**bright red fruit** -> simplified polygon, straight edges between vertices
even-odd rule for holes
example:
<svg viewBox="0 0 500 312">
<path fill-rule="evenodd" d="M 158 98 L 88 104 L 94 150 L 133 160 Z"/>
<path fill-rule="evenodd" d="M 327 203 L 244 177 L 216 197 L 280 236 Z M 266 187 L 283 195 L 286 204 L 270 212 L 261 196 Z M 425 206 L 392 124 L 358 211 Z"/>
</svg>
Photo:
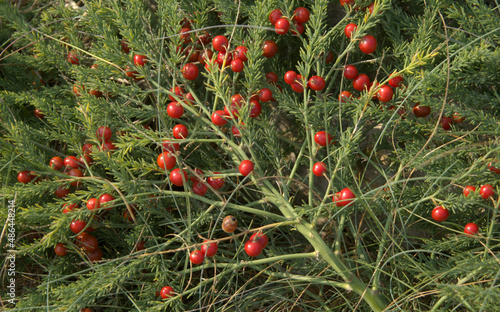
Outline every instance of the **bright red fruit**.
<svg viewBox="0 0 500 312">
<path fill-rule="evenodd" d="M 245 46 L 239 46 L 235 49 L 234 53 L 234 57 L 235 59 L 239 59 L 244 62 L 248 61 L 246 54 L 248 50 Z"/>
<path fill-rule="evenodd" d="M 381 86 L 376 95 L 378 99 L 382 102 L 387 102 L 391 101 L 393 96 L 393 92 L 392 88 L 386 85 L 382 85 L 384 86 Z"/>
<path fill-rule="evenodd" d="M 88 210 L 92 210 L 100 208 L 100 204 L 97 198 L 90 198 L 87 202 L 87 204 L 86 205 Z"/>
<path fill-rule="evenodd" d="M 252 257 L 256 257 L 260 255 L 262 251 L 262 245 L 257 241 L 250 240 L 246 242 L 244 249 L 248 256 Z"/>
<path fill-rule="evenodd" d="M 81 170 L 76 168 L 74 168 L 70 170 L 68 170 L 70 171 L 66 174 L 72 177 L 83 177 L 83 174 Z M 71 186 L 78 187 L 80 185 L 80 181 L 79 183 L 77 179 L 76 181 L 72 181 L 70 184 Z"/>
<path fill-rule="evenodd" d="M 107 210 L 109 210 L 113 207 L 112 206 L 107 204 L 109 202 L 114 200 L 115 198 L 111 195 L 107 193 L 103 193 L 99 198 L 99 202 L 102 207 Z"/>
<path fill-rule="evenodd" d="M 261 232 L 257 232 L 252 235 L 249 240 L 251 241 L 255 241 L 261 244 L 263 250 L 268 244 L 268 237 L 264 234 Z"/>
<path fill-rule="evenodd" d="M 266 88 L 262 88 L 258 93 L 258 100 L 262 102 L 267 102 L 271 100 L 272 100 L 272 92 L 270 89 Z"/>
<path fill-rule="evenodd" d="M 359 47 L 362 52 L 366 54 L 369 54 L 375 52 L 377 44 L 376 38 L 370 35 L 365 35 L 361 40 L 359 44 Z"/>
<path fill-rule="evenodd" d="M 30 175 L 29 171 L 23 171 L 18 173 L 17 178 L 19 182 L 26 184 L 30 182 L 31 182 L 32 178 L 31 173 Z"/>
<path fill-rule="evenodd" d="M 284 76 L 284 81 L 288 84 L 290 85 L 295 82 L 295 81 L 297 77 L 297 73 L 295 71 L 291 70 L 289 71 L 287 71 Z"/>
<path fill-rule="evenodd" d="M 476 234 L 479 230 L 478 226 L 474 223 L 468 223 L 464 228 L 464 233 L 468 236 L 472 236 Z"/>
<path fill-rule="evenodd" d="M 162 144 L 163 150 L 168 151 L 172 153 L 174 153 L 180 149 L 180 147 L 179 143 L 174 143 L 169 140 L 163 140 Z"/>
<path fill-rule="evenodd" d="M 319 91 L 324 89 L 325 87 L 325 82 L 323 78 L 319 76 L 313 76 L 309 79 L 308 83 L 308 87 L 315 91 Z"/>
<path fill-rule="evenodd" d="M 303 93 L 304 91 L 304 87 L 301 82 L 295 81 L 297 82 L 295 82 L 291 84 L 292 90 L 298 93 Z"/>
<path fill-rule="evenodd" d="M 213 188 L 216 190 L 217 190 L 223 187 L 224 185 L 224 178 L 222 177 L 208 177 L 207 179 L 207 183 Z M 219 172 L 214 172 L 214 175 L 219 174 Z"/>
<path fill-rule="evenodd" d="M 461 117 L 456 111 L 452 116 L 454 122 L 457 123 L 462 123 L 465 119 L 465 117 Z"/>
<path fill-rule="evenodd" d="M 212 257 L 216 254 L 218 250 L 218 246 L 217 242 L 213 241 L 205 240 L 200 248 L 202 253 L 207 257 Z"/>
<path fill-rule="evenodd" d="M 344 33 L 347 38 L 351 38 L 352 37 L 352 33 L 357 29 L 357 25 L 353 23 L 350 23 L 345 26 Z"/>
<path fill-rule="evenodd" d="M 272 72 L 268 72 L 267 74 L 266 72 L 266 78 L 269 83 L 273 84 L 277 83 L 278 79 L 278 75 L 276 73 Z"/>
<path fill-rule="evenodd" d="M 354 194 L 349 188 L 344 188 L 339 192 L 335 193 L 334 197 L 334 201 L 337 206 L 346 206 L 350 205 L 356 196 Z"/>
<path fill-rule="evenodd" d="M 169 152 L 164 152 L 160 154 L 157 159 L 157 163 L 160 169 L 166 170 L 170 170 L 171 169 L 175 166 L 176 162 L 176 159 L 174 155 L 173 155 Z"/>
<path fill-rule="evenodd" d="M 49 166 L 55 170 L 60 170 L 64 167 L 64 163 L 61 157 L 56 156 L 50 159 Z"/>
<path fill-rule="evenodd" d="M 112 136 L 112 131 L 109 127 L 105 126 L 101 126 L 97 129 L 96 134 L 96 135 L 99 141 L 101 142 L 105 142 L 110 140 Z"/>
<path fill-rule="evenodd" d="M 194 64 L 190 63 L 189 63 L 185 65 L 184 66 L 182 72 L 183 76 L 188 80 L 194 80 L 198 77 L 199 71 L 198 66 Z"/>
<path fill-rule="evenodd" d="M 136 55 L 138 54 L 134 55 L 134 64 L 137 66 L 144 66 L 147 60 L 146 56 L 144 55 Z"/>
<path fill-rule="evenodd" d="M 295 22 L 293 23 L 296 30 L 292 29 L 292 35 L 297 36 L 302 35 L 305 29 L 303 25 L 303 24 Z"/>
<path fill-rule="evenodd" d="M 326 146 L 327 144 L 330 145 L 336 143 L 333 141 L 333 137 L 329 134 L 328 134 L 324 131 L 320 131 L 316 133 L 314 139 L 317 144 L 321 146 Z"/>
<path fill-rule="evenodd" d="M 282 35 L 287 33 L 290 27 L 290 22 L 285 18 L 281 18 L 277 20 L 275 24 L 275 30 L 277 34 Z"/>
<path fill-rule="evenodd" d="M 65 247 L 63 243 L 57 243 L 55 247 L 55 251 L 56 255 L 62 257 L 66 255 L 67 253 L 66 247 Z"/>
<path fill-rule="evenodd" d="M 494 189 L 491 185 L 487 184 L 480 187 L 479 193 L 483 199 L 487 199 L 494 195 Z"/>
<path fill-rule="evenodd" d="M 170 174 L 170 180 L 174 185 L 179 186 L 183 186 L 185 181 L 189 180 L 188 179 L 188 177 L 187 172 L 179 168 L 175 168 Z"/>
<path fill-rule="evenodd" d="M 75 234 L 77 234 L 81 232 L 86 226 L 86 222 L 82 220 L 73 220 L 70 225 L 70 230 Z"/>
<path fill-rule="evenodd" d="M 163 299 L 170 298 L 173 293 L 173 288 L 169 286 L 166 286 L 162 288 L 160 292 L 160 297 Z"/>
<path fill-rule="evenodd" d="M 340 4 L 341 6 L 348 5 L 346 6 L 351 6 L 355 4 L 355 0 L 340 0 Z"/>
<path fill-rule="evenodd" d="M 277 44 L 274 41 L 270 40 L 266 40 L 263 46 L 263 56 L 267 58 L 271 58 L 277 54 L 278 48 Z"/>
<path fill-rule="evenodd" d="M 465 187 L 463 191 L 463 193 L 467 198 L 472 192 L 473 194 L 476 190 L 476 187 L 469 185 Z"/>
<path fill-rule="evenodd" d="M 240 59 L 233 59 L 231 63 L 231 70 L 234 72 L 239 72 L 243 71 L 244 67 L 243 61 Z"/>
<path fill-rule="evenodd" d="M 403 80 L 404 80 L 402 76 L 396 76 L 392 78 L 388 81 L 389 85 L 395 88 L 399 87 Z"/>
<path fill-rule="evenodd" d="M 173 129 L 173 136 L 177 139 L 184 139 L 188 137 L 188 131 L 187 127 L 181 124 L 177 124 Z"/>
<path fill-rule="evenodd" d="M 40 109 L 36 108 L 35 107 L 34 114 L 35 116 L 40 119 L 43 119 L 45 116 Z"/>
<path fill-rule="evenodd" d="M 269 20 L 273 26 L 275 25 L 278 20 L 282 18 L 283 15 L 281 11 L 282 10 L 276 9 L 272 11 L 269 16 Z"/>
<path fill-rule="evenodd" d="M 352 83 L 355 90 L 356 89 L 358 91 L 362 91 L 369 88 L 370 82 L 370 78 L 365 74 L 359 74 L 354 78 Z"/>
<path fill-rule="evenodd" d="M 352 97 L 352 96 L 351 92 L 347 91 L 342 91 L 339 96 L 339 101 L 345 103 L 348 99 Z"/>
<path fill-rule="evenodd" d="M 203 263 L 204 259 L 204 253 L 203 253 L 199 250 L 195 250 L 190 253 L 190 260 L 193 264 L 197 265 Z"/>
<path fill-rule="evenodd" d="M 81 244 L 84 249 L 88 252 L 92 252 L 98 248 L 98 242 L 97 238 L 92 235 L 88 234 L 87 233 L 81 240 Z"/>
<path fill-rule="evenodd" d="M 214 124 L 218 126 L 224 126 L 227 122 L 227 120 L 223 117 L 224 115 L 224 111 L 222 110 L 217 110 L 212 114 L 211 119 Z"/>
<path fill-rule="evenodd" d="M 309 20 L 310 16 L 310 14 L 309 10 L 303 7 L 299 7 L 295 9 L 293 18 L 296 22 L 301 23 L 305 23 Z"/>
<path fill-rule="evenodd" d="M 431 111 L 431 108 L 428 106 L 423 106 L 418 103 L 413 107 L 413 112 L 416 117 L 421 117 L 419 118 L 425 117 L 429 115 Z"/>
<path fill-rule="evenodd" d="M 327 169 L 326 164 L 322 162 L 318 162 L 313 165 L 313 174 L 319 177 L 326 173 Z"/>
<path fill-rule="evenodd" d="M 441 222 L 446 220 L 449 216 L 449 211 L 443 207 L 442 206 L 438 206 L 433 209 L 431 215 L 433 219 L 437 222 Z"/>
<path fill-rule="evenodd" d="M 252 161 L 248 160 L 244 160 L 240 163 L 239 168 L 239 172 L 244 176 L 248 176 L 254 169 L 254 165 Z"/>
<path fill-rule="evenodd" d="M 180 103 L 176 102 L 172 102 L 168 104 L 167 109 L 167 113 L 170 117 L 175 119 L 178 118 L 182 117 L 184 110 L 183 106 Z"/>
<path fill-rule="evenodd" d="M 70 51 L 67 56 L 67 60 L 72 64 L 75 65 L 79 65 L 80 63 L 79 59 L 76 52 L 74 51 Z"/>
<path fill-rule="evenodd" d="M 212 40 L 212 42 L 214 49 L 220 52 L 225 52 L 228 46 L 228 40 L 225 36 L 221 35 L 217 36 Z"/>
<path fill-rule="evenodd" d="M 250 104 L 250 111 L 249 115 L 251 118 L 255 118 L 259 116 L 261 114 L 262 110 L 261 104 L 256 100 L 251 100 L 249 104 Z"/>
<path fill-rule="evenodd" d="M 343 74 L 345 78 L 350 79 L 350 80 L 356 78 L 356 77 L 358 74 L 357 68 L 353 65 L 347 65 L 344 69 L 344 70 Z"/>
<path fill-rule="evenodd" d="M 92 260 L 92 262 L 101 260 L 103 256 L 102 250 L 98 247 L 93 251 L 86 254 L 91 262 Z"/>
<path fill-rule="evenodd" d="M 81 166 L 81 164 L 75 156 L 69 156 L 64 159 L 64 165 L 69 168 L 75 168 L 75 169 Z"/>
<path fill-rule="evenodd" d="M 207 185 L 201 181 L 194 181 L 193 184 L 192 189 L 194 194 L 201 196 L 203 196 L 207 193 L 208 189 Z"/>
<path fill-rule="evenodd" d="M 58 198 L 62 198 L 66 196 L 70 193 L 70 189 L 65 187 L 65 186 L 60 185 L 58 188 L 54 193 Z"/>
</svg>

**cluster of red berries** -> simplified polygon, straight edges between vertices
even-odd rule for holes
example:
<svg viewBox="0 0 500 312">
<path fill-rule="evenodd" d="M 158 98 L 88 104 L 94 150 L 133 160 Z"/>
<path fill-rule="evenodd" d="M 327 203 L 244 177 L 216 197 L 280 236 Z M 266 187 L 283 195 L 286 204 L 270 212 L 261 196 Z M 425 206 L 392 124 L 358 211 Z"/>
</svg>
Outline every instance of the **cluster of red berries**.
<svg viewBox="0 0 500 312">
<path fill-rule="evenodd" d="M 292 35 L 300 35 L 304 32 L 304 28 L 303 24 L 309 21 L 310 15 L 309 10 L 303 7 L 300 7 L 295 9 L 293 16 L 291 19 L 284 16 L 283 12 L 279 9 L 276 9 L 271 12 L 269 16 L 269 20 L 272 25 L 275 26 L 275 32 L 280 35 L 284 35 L 289 31 L 291 26 L 290 21 L 293 21 L 293 25 L 294 29 L 292 31 Z"/>
<path fill-rule="evenodd" d="M 437 222 L 442 222 L 447 220 L 449 216 L 449 210 L 442 206 L 438 206 L 433 209 L 431 213 L 431 217 Z M 480 187 L 479 191 L 479 195 L 484 199 L 488 199 L 492 197 L 495 193 L 493 186 L 489 184 L 485 184 Z M 464 228 L 464 233 L 470 236 L 475 234 L 479 231 L 479 227 L 474 223 L 468 223 Z M 472 194 L 476 192 L 476 187 L 471 185 L 467 185 L 463 190 L 464 196 L 468 197 L 472 195 Z"/>
</svg>

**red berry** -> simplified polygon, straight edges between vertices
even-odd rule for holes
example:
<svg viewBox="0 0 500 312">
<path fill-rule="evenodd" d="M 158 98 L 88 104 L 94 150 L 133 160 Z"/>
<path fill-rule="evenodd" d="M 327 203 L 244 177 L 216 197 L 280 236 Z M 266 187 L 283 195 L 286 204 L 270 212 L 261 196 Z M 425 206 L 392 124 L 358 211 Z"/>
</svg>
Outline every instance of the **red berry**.
<svg viewBox="0 0 500 312">
<path fill-rule="evenodd" d="M 271 90 L 267 88 L 262 88 L 258 93 L 258 100 L 262 102 L 267 102 L 271 100 L 272 100 L 272 92 Z"/>
<path fill-rule="evenodd" d="M 69 168 L 75 168 L 75 169 L 80 167 L 81 165 L 81 164 L 75 156 L 69 156 L 64 159 L 64 165 Z"/>
<path fill-rule="evenodd" d="M 97 198 L 90 198 L 87 202 L 87 204 L 86 205 L 88 210 L 100 209 L 100 204 Z"/>
<path fill-rule="evenodd" d="M 327 168 L 325 163 L 321 162 L 318 162 L 313 165 L 313 174 L 319 177 L 323 175 L 323 174 L 327 172 Z"/>
<path fill-rule="evenodd" d="M 101 260 L 103 256 L 102 250 L 98 247 L 93 251 L 86 254 L 91 262 L 92 260 L 92 262 Z"/>
<path fill-rule="evenodd" d="M 494 195 L 494 189 L 491 185 L 487 184 L 480 187 L 479 193 L 483 199 L 487 199 Z"/>
<path fill-rule="evenodd" d="M 314 139 L 317 144 L 321 146 L 326 146 L 327 144 L 330 145 L 336 143 L 333 141 L 333 137 L 329 134 L 328 134 L 324 131 L 320 131 L 316 133 Z"/>
<path fill-rule="evenodd" d="M 352 37 L 352 33 L 357 29 L 357 25 L 353 23 L 350 23 L 345 26 L 344 33 L 347 38 L 351 38 Z"/>
<path fill-rule="evenodd" d="M 254 241 L 255 241 L 261 244 L 263 250 L 268 244 L 268 237 L 264 234 L 261 232 L 257 232 L 252 235 L 249 240 Z"/>
<path fill-rule="evenodd" d="M 353 65 L 347 65 L 344 69 L 344 70 L 343 74 L 345 78 L 350 79 L 350 80 L 356 78 L 356 77 L 358 74 L 357 68 Z"/>
<path fill-rule="evenodd" d="M 179 34 L 181 34 L 180 38 L 184 41 L 182 42 L 186 44 L 190 43 L 190 33 L 191 29 L 188 24 L 182 26 L 187 26 L 189 27 L 184 27 L 180 30 Z"/>
<path fill-rule="evenodd" d="M 266 78 L 269 83 L 273 84 L 277 83 L 278 79 L 278 75 L 276 73 L 272 72 L 268 72 L 267 74 L 266 72 Z"/>
<path fill-rule="evenodd" d="M 299 23 L 294 22 L 294 26 L 296 30 L 292 30 L 292 35 L 297 36 L 302 35 L 305 29 L 303 25 Z"/>
<path fill-rule="evenodd" d="M 195 250 L 190 253 L 190 260 L 193 264 L 197 265 L 203 263 L 204 259 L 204 253 L 203 253 L 199 250 Z"/>
<path fill-rule="evenodd" d="M 309 10 L 303 7 L 299 7 L 295 9 L 293 18 L 296 22 L 301 23 L 305 23 L 309 20 L 310 16 L 310 14 Z"/>
<path fill-rule="evenodd" d="M 147 60 L 146 56 L 144 55 L 134 55 L 134 64 L 137 66 L 144 66 Z"/>
<path fill-rule="evenodd" d="M 229 233 L 231 233 L 235 231 L 237 227 L 237 220 L 234 216 L 230 215 L 229 215 L 224 218 L 221 226 L 224 232 Z"/>
<path fill-rule="evenodd" d="M 259 242 L 250 240 L 246 242 L 244 249 L 248 256 L 252 257 L 256 257 L 260 255 L 262 251 L 262 246 Z"/>
<path fill-rule="evenodd" d="M 101 151 L 105 151 L 105 152 L 109 151 L 111 152 L 117 149 L 117 148 L 114 144 L 114 143 L 110 141 L 107 141 L 102 144 Z"/>
<path fill-rule="evenodd" d="M 453 124 L 453 119 L 450 117 L 442 117 L 441 121 L 440 122 L 444 130 L 450 130 L 451 128 L 452 122 Z"/>
<path fill-rule="evenodd" d="M 340 4 L 341 6 L 348 5 L 346 6 L 351 6 L 355 5 L 355 0 L 340 0 Z"/>
<path fill-rule="evenodd" d="M 221 52 L 225 52 L 228 46 L 228 40 L 225 36 L 219 35 L 220 36 L 216 36 L 212 41 L 213 46 L 215 50 Z"/>
<path fill-rule="evenodd" d="M 273 41 L 271 40 L 267 40 L 264 42 L 263 49 L 263 56 L 267 58 L 271 58 L 277 54 L 278 48 L 277 44 Z"/>
<path fill-rule="evenodd" d="M 282 10 L 276 9 L 272 11 L 269 16 L 269 20 L 273 26 L 275 25 L 278 20 L 282 18 L 283 15 L 281 11 Z"/>
<path fill-rule="evenodd" d="M 194 181 L 193 184 L 192 189 L 194 194 L 201 196 L 203 196 L 207 193 L 208 189 L 207 185 L 201 181 Z"/>
<path fill-rule="evenodd" d="M 355 197 L 354 193 L 348 188 L 344 188 L 339 192 L 335 193 L 334 197 L 334 201 L 337 206 L 347 206 L 351 204 Z"/>
<path fill-rule="evenodd" d="M 369 54 L 375 52 L 377 44 L 376 38 L 370 35 L 365 35 L 361 40 L 359 44 L 359 47 L 362 52 L 366 54 Z"/>
<path fill-rule="evenodd" d="M 239 46 L 235 49 L 234 53 L 234 57 L 235 59 L 239 59 L 244 62 L 247 62 L 248 60 L 246 54 L 248 50 L 245 46 Z"/>
<path fill-rule="evenodd" d="M 472 192 L 473 194 L 476 190 L 476 187 L 469 185 L 465 187 L 463 191 L 463 193 L 467 198 Z"/>
<path fill-rule="evenodd" d="M 342 91 L 339 96 L 339 101 L 343 103 L 345 103 L 348 99 L 352 97 L 352 96 L 351 92 L 347 91 Z"/>
<path fill-rule="evenodd" d="M 170 151 L 168 152 L 174 153 L 180 149 L 180 147 L 179 143 L 174 143 L 169 140 L 163 140 L 162 144 L 163 150 Z"/>
<path fill-rule="evenodd" d="M 177 139 L 184 139 L 188 137 L 188 131 L 187 127 L 181 124 L 177 124 L 173 129 L 173 136 Z"/>
<path fill-rule="evenodd" d="M 33 178 L 30 173 L 29 171 L 23 171 L 18 173 L 17 178 L 19 182 L 26 184 L 30 182 L 31 182 L 32 178 Z"/>
<path fill-rule="evenodd" d="M 62 198 L 66 196 L 70 193 L 70 189 L 62 185 L 58 187 L 58 188 L 54 193 L 58 198 Z"/>
<path fill-rule="evenodd" d="M 81 177 L 83 177 L 83 174 L 81 170 L 76 168 L 74 168 L 68 171 L 67 175 L 78 178 Z M 80 185 L 80 181 L 79 183 L 77 179 L 76 181 L 72 181 L 70 184 L 71 186 L 78 187 Z"/>
<path fill-rule="evenodd" d="M 182 72 L 183 76 L 188 80 L 194 80 L 198 77 L 199 71 L 198 66 L 194 64 L 190 63 L 189 63 L 185 65 L 184 66 Z"/>
<path fill-rule="evenodd" d="M 160 169 L 166 170 L 170 170 L 171 169 L 175 166 L 176 162 L 176 159 L 174 155 L 173 155 L 169 152 L 164 152 L 160 154 L 157 159 L 157 163 Z"/>
<path fill-rule="evenodd" d="M 109 202 L 114 200 L 115 198 L 111 195 L 107 193 L 103 193 L 99 198 L 99 202 L 102 207 L 107 210 L 109 210 L 113 207 L 112 206 L 107 204 Z"/>
<path fill-rule="evenodd" d="M 67 60 L 72 64 L 75 65 L 79 65 L 80 63 L 79 59 L 76 52 L 74 51 L 70 51 L 67 56 Z"/>
<path fill-rule="evenodd" d="M 308 83 L 308 87 L 315 91 L 319 91 L 324 89 L 325 87 L 325 82 L 323 78 L 319 76 L 313 76 L 309 79 Z"/>
<path fill-rule="evenodd" d="M 167 114 L 172 118 L 176 119 L 182 117 L 184 110 L 183 106 L 181 104 L 177 102 L 172 102 L 168 104 L 167 109 Z"/>
<path fill-rule="evenodd" d="M 433 219 L 437 222 L 441 222 L 446 220 L 447 219 L 449 215 L 449 211 L 443 207 L 442 206 L 438 206 L 433 209 L 431 215 Z"/>
<path fill-rule="evenodd" d="M 218 177 L 214 176 L 216 177 L 209 177 L 207 178 L 207 182 L 210 186 L 216 190 L 217 190 L 223 187 L 224 185 L 224 178 L 222 177 Z M 219 172 L 214 172 L 214 175 L 219 174 Z"/>
<path fill-rule="evenodd" d="M 468 236 L 472 236 L 476 234 L 479 230 L 478 226 L 474 223 L 468 223 L 464 228 L 464 233 Z"/>
<path fill-rule="evenodd" d="M 188 177 L 187 172 L 179 168 L 175 168 L 177 169 L 172 170 L 170 174 L 170 180 L 174 185 L 179 186 L 179 187 L 184 185 L 184 182 L 188 180 Z"/>
<path fill-rule="evenodd" d="M 98 248 L 98 242 L 97 238 L 92 235 L 88 234 L 86 236 L 85 234 L 81 240 L 81 246 L 88 252 L 92 252 Z"/>
<path fill-rule="evenodd" d="M 244 67 L 243 61 L 240 59 L 233 59 L 231 63 L 231 70 L 234 72 L 239 72 L 243 71 Z"/>
<path fill-rule="evenodd" d="M 429 115 L 431 111 L 431 108 L 428 106 L 424 106 L 417 103 L 413 108 L 413 112 L 416 117 L 421 117 L 419 118 L 425 117 Z"/>
<path fill-rule="evenodd" d="M 204 256 L 209 257 L 214 257 L 218 250 L 218 246 L 217 242 L 208 240 L 204 240 L 203 244 L 200 249 Z"/>
<path fill-rule="evenodd" d="M 284 76 L 284 81 L 288 84 L 290 85 L 295 82 L 297 77 L 297 73 L 295 71 L 289 70 L 291 71 L 287 71 Z"/>
<path fill-rule="evenodd" d="M 227 120 L 223 118 L 224 114 L 224 111 L 222 110 L 217 110 L 212 114 L 211 119 L 214 124 L 218 126 L 224 126 L 227 122 Z"/>
<path fill-rule="evenodd" d="M 370 78 L 365 74 L 359 74 L 354 78 L 352 83 L 355 90 L 356 89 L 358 91 L 362 91 L 369 88 L 370 82 Z"/>
<path fill-rule="evenodd" d="M 105 126 L 101 126 L 97 129 L 96 134 L 96 135 L 99 141 L 101 142 L 105 142 L 110 140 L 112 136 L 112 131 L 109 127 Z"/>
<path fill-rule="evenodd" d="M 393 95 L 393 91 L 391 87 L 384 85 L 382 86 L 381 86 L 376 95 L 378 99 L 382 102 L 388 102 L 391 100 L 392 100 Z"/>
<path fill-rule="evenodd" d="M 169 286 L 166 286 L 162 288 L 160 292 L 160 297 L 163 299 L 170 298 L 173 293 L 173 288 Z"/>
<path fill-rule="evenodd" d="M 302 93 L 304 92 L 304 88 L 302 84 L 302 82 L 299 82 L 297 81 L 291 84 L 292 90 L 298 93 Z"/>
<path fill-rule="evenodd" d="M 49 166 L 55 170 L 60 170 L 64 167 L 64 163 L 61 157 L 56 156 L 50 159 Z"/>
<path fill-rule="evenodd" d="M 35 116 L 40 119 L 43 119 L 45 116 L 40 109 L 36 108 L 35 107 L 34 114 Z"/>
<path fill-rule="evenodd" d="M 403 76 L 396 76 L 392 78 L 388 81 L 389 85 L 395 88 L 399 87 L 403 80 L 405 80 L 401 77 Z"/>
<path fill-rule="evenodd" d="M 58 243 L 55 247 L 55 251 L 56 255 L 62 257 L 66 255 L 67 254 L 67 250 L 63 243 Z"/>
<path fill-rule="evenodd" d="M 290 22 L 285 18 L 281 18 L 277 20 L 275 24 L 275 30 L 277 34 L 282 35 L 288 32 L 288 31 L 290 27 Z"/>
<path fill-rule="evenodd" d="M 260 103 L 256 100 L 251 100 L 250 103 L 250 107 L 251 107 L 249 115 L 251 118 L 255 118 L 259 116 L 261 114 L 262 108 Z"/>
<path fill-rule="evenodd" d="M 73 220 L 70 225 L 70 230 L 75 234 L 77 234 L 83 231 L 86 226 L 86 222 L 82 220 Z"/>
<path fill-rule="evenodd" d="M 240 163 L 239 168 L 239 172 L 244 176 L 248 176 L 254 169 L 254 165 L 252 161 L 248 160 L 244 160 Z"/>
</svg>

